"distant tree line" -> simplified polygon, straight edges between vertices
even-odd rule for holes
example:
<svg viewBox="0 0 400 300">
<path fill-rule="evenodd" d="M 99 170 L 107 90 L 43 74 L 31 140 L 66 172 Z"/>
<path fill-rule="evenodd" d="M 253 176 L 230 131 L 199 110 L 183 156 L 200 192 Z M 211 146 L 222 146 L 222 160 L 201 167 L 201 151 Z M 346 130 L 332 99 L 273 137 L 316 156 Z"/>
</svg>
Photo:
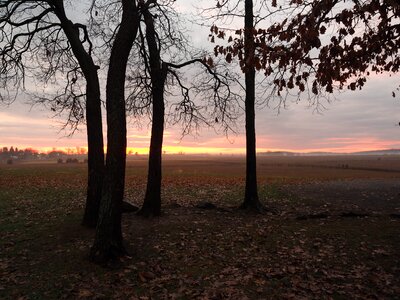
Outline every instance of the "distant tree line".
<svg viewBox="0 0 400 300">
<path fill-rule="evenodd" d="M 1 161 L 14 160 L 34 160 L 43 157 L 43 154 L 40 154 L 38 151 L 31 148 L 21 149 L 19 149 L 16 147 L 11 146 L 10 148 L 6 147 L 4 147 L 0 148 L 0 159 Z"/>
<path fill-rule="evenodd" d="M 65 151 L 55 149 L 46 153 L 32 148 L 18 149 L 20 148 L 12 146 L 10 147 L 4 147 L 0 148 L 0 161 L 3 162 L 18 161 L 23 160 L 27 161 L 32 160 L 62 160 L 58 162 L 77 162 L 77 158 L 72 158 L 68 156 L 83 156 L 83 163 L 86 159 L 86 151 L 84 151 L 84 148 L 76 148 L 78 149 L 82 149 L 82 151 L 72 151 L 75 149 L 69 148 Z"/>
</svg>

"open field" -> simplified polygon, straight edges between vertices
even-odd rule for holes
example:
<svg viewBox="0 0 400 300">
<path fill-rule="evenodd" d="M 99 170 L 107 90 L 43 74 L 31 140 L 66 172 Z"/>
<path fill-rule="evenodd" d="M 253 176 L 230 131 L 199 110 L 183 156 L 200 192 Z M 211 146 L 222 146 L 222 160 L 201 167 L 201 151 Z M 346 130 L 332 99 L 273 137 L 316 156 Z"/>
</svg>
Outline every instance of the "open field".
<svg viewBox="0 0 400 300">
<path fill-rule="evenodd" d="M 149 220 L 129 214 L 124 215 L 124 234 L 131 254 L 120 265 L 110 269 L 91 264 L 86 258 L 95 232 L 79 226 L 85 196 L 86 168 L 84 164 L 28 163 L 0 166 L 0 299 L 74 299 L 78 298 L 161 299 L 322 299 L 400 299 L 400 156 L 260 157 L 258 169 L 261 199 L 270 211 L 263 215 L 251 215 L 234 209 L 240 204 L 243 194 L 244 157 L 203 157 L 167 156 L 164 165 L 163 196 L 165 212 L 162 218 Z M 140 157 L 128 162 L 126 199 L 139 206 L 144 195 L 146 166 L 146 158 Z M 194 205 L 204 201 L 215 203 L 218 208 L 211 210 L 198 209 Z"/>
</svg>

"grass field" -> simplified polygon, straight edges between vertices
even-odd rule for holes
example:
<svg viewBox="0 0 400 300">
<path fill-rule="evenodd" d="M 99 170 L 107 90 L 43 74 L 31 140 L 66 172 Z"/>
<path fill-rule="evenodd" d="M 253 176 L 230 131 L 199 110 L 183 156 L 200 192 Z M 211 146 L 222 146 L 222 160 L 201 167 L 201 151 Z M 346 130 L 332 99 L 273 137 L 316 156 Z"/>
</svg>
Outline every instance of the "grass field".
<svg viewBox="0 0 400 300">
<path fill-rule="evenodd" d="M 236 210 L 243 196 L 245 164 L 242 157 L 204 157 L 168 156 L 164 163 L 163 196 L 165 214 L 161 218 L 146 220 L 131 214 L 124 215 L 123 225 L 125 238 L 130 254 L 120 265 L 110 269 L 91 264 L 86 258 L 95 232 L 79 226 L 85 197 L 86 169 L 84 164 L 29 163 L 0 166 L 0 299 L 74 299 L 78 298 L 109 299 L 303 299 L 399 299 L 400 289 L 400 156 L 276 157 L 260 157 L 258 171 L 261 200 L 271 210 L 263 215 L 252 215 Z M 126 200 L 137 205 L 141 203 L 145 189 L 146 161 L 143 157 L 128 162 L 126 184 Z M 198 209 L 194 206 L 203 200 L 217 205 L 217 209 L 209 210 Z"/>
</svg>

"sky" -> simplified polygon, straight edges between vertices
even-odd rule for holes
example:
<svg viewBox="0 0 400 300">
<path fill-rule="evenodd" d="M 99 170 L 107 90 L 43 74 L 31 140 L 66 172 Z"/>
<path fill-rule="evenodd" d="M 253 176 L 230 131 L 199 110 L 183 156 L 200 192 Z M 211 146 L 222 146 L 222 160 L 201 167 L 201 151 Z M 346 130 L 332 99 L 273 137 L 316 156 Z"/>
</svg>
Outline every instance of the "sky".
<svg viewBox="0 0 400 300">
<path fill-rule="evenodd" d="M 294 151 L 299 152 L 326 151 L 339 153 L 368 150 L 400 148 L 400 97 L 392 98 L 392 92 L 399 84 L 400 76 L 372 75 L 362 91 L 346 91 L 338 94 L 329 102 L 322 100 L 325 109 L 316 112 L 315 107 L 310 107 L 306 98 L 297 103 L 289 103 L 287 107 L 278 111 L 274 107 L 273 103 L 268 107 L 258 107 L 256 113 L 257 151 Z M 32 107 L 25 103 L 27 98 L 21 97 L 10 106 L 0 105 L 0 146 L 24 148 L 30 147 L 47 151 L 55 148 L 60 149 L 86 147 L 86 134 L 84 126 L 71 137 L 68 131 L 60 131 L 64 120 L 55 118 L 49 110 L 39 106 Z M 182 136 L 180 127 L 167 124 L 163 148 L 166 153 L 212 153 L 241 154 L 245 153 L 244 121 L 242 117 L 238 123 L 237 132 L 226 135 L 217 134 L 214 130 L 204 128 L 195 135 Z M 149 122 L 144 122 L 139 129 L 135 124 L 135 120 L 131 119 L 128 122 L 128 151 L 137 152 L 143 154 L 148 153 L 150 130 Z M 196 32 L 193 43 L 207 44 L 207 30 L 198 30 L 193 24 L 186 27 Z M 193 8 L 190 1 L 181 2 L 180 10 L 186 12 L 191 12 Z"/>
</svg>

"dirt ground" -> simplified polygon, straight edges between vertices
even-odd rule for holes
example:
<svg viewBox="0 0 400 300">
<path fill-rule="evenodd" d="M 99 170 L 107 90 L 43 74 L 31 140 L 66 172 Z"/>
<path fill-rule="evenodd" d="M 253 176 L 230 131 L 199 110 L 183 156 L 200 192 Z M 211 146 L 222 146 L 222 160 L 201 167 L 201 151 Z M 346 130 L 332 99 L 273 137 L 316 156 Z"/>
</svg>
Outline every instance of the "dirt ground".
<svg viewBox="0 0 400 300">
<path fill-rule="evenodd" d="M 301 203 L 314 203 L 320 211 L 326 210 L 331 212 L 340 210 L 344 212 L 352 212 L 362 214 L 400 214 L 400 179 L 363 179 L 341 180 L 327 181 L 288 185 L 282 188 L 292 195 L 298 197 Z"/>
<path fill-rule="evenodd" d="M 198 209 L 191 206 L 167 205 L 165 215 L 156 222 L 149 220 L 140 237 L 130 236 L 136 254 L 146 263 L 137 267 L 152 279 L 141 279 L 154 298 L 171 298 L 170 290 L 165 287 L 167 283 L 176 282 L 172 298 L 185 299 L 387 299 L 400 299 L 400 183 L 398 179 L 377 179 L 328 180 L 279 185 L 273 184 L 262 196 L 269 211 L 263 215 L 257 216 L 239 211 L 233 206 L 221 204 L 218 208 L 211 210 Z M 127 233 L 143 226 L 142 221 L 126 216 Z"/>
</svg>

